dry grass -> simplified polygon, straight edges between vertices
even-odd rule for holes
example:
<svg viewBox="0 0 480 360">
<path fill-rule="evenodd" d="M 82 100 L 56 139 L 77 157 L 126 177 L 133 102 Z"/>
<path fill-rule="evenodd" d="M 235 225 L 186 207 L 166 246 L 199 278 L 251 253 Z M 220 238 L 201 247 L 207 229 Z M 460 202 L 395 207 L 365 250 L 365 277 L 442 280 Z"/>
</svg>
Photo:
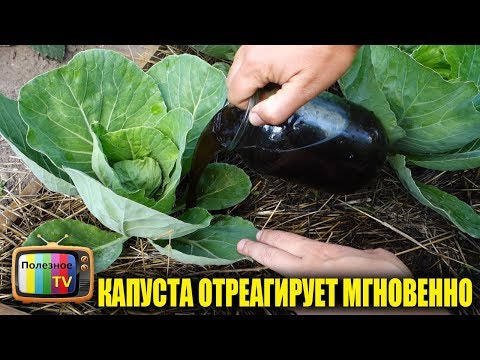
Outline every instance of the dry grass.
<svg viewBox="0 0 480 360">
<path fill-rule="evenodd" d="M 470 277 L 474 284 L 474 304 L 469 308 L 451 310 L 461 314 L 480 314 L 480 244 L 478 240 L 462 233 L 447 221 L 409 196 L 391 169 L 386 165 L 376 182 L 354 194 L 338 196 L 319 193 L 301 186 L 288 184 L 281 180 L 262 177 L 247 169 L 236 156 L 231 155 L 220 159 L 243 167 L 250 176 L 253 184 L 251 194 L 245 201 L 228 211 L 232 215 L 241 216 L 253 222 L 257 228 L 265 227 L 293 232 L 318 240 L 352 246 L 363 249 L 380 247 L 394 252 L 413 272 L 416 277 Z M 144 313 L 165 314 L 180 313 L 215 314 L 282 313 L 286 311 L 275 309 L 229 309 L 207 308 L 183 309 L 177 308 L 155 309 L 100 309 L 95 306 L 95 298 L 83 304 L 43 304 L 21 305 L 11 298 L 11 252 L 23 243 L 30 232 L 46 220 L 54 218 L 75 218 L 91 224 L 99 224 L 88 211 L 80 199 L 68 197 L 43 190 L 39 195 L 23 198 L 24 203 L 16 209 L 20 220 L 10 226 L 4 234 L 0 233 L 0 301 L 31 313 L 78 314 L 133 314 Z M 182 264 L 162 256 L 144 239 L 132 238 L 125 244 L 123 254 L 109 269 L 102 273 L 102 277 L 169 277 L 212 276 L 251 277 L 270 276 L 275 274 L 256 263 L 244 261 L 231 266 L 204 267 Z M 478 210 L 480 206 L 480 170 L 446 173 L 418 169 L 414 171 L 415 178 L 436 186 L 457 196 Z M 162 46 L 152 59 L 152 63 L 171 53 L 193 52 L 181 46 Z M 3 200 L 19 201 L 19 184 L 8 189 Z"/>
</svg>

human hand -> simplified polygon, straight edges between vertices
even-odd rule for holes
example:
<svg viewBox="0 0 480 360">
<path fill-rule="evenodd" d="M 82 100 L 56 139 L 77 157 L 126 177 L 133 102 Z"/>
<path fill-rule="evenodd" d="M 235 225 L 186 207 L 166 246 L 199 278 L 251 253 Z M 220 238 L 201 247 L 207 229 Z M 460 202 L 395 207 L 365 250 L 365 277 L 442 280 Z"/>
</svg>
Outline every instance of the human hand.
<svg viewBox="0 0 480 360">
<path fill-rule="evenodd" d="M 282 231 L 270 230 L 262 230 L 256 236 L 257 242 L 246 239 L 241 240 L 237 245 L 237 251 L 241 254 L 248 256 L 275 271 L 287 277 L 377 277 L 398 278 L 411 277 L 412 274 L 405 264 L 392 253 L 383 249 L 359 250 L 351 247 L 315 241 L 302 236 Z M 401 314 L 406 315 L 450 315 L 449 311 L 443 308 L 344 308 L 340 307 L 326 308 L 305 308 L 299 307 L 293 310 L 299 315 L 332 314 L 363 314 L 378 315 L 382 314 L 395 315 Z"/>
<path fill-rule="evenodd" d="M 345 73 L 353 61 L 359 46 L 351 45 L 310 45 L 306 46 L 290 45 L 273 45 L 269 46 L 251 45 L 243 45 L 237 52 L 227 78 L 228 98 L 230 103 L 243 109 L 247 107 L 249 98 L 259 89 L 270 83 L 281 85 L 281 89 L 267 99 L 260 102 L 251 109 L 249 119 L 252 124 L 258 126 L 266 124 L 279 125 L 288 119 L 293 113 L 310 100 L 329 87 Z"/>
<path fill-rule="evenodd" d="M 241 254 L 248 256 L 282 275 L 289 277 L 396 277 L 400 278 L 413 276 L 410 271 L 403 262 L 392 253 L 383 249 L 377 249 L 361 250 L 345 246 L 315 241 L 296 234 L 275 230 L 262 230 L 257 233 L 257 242 L 246 239 L 241 240 L 237 245 L 237 251 Z"/>
</svg>

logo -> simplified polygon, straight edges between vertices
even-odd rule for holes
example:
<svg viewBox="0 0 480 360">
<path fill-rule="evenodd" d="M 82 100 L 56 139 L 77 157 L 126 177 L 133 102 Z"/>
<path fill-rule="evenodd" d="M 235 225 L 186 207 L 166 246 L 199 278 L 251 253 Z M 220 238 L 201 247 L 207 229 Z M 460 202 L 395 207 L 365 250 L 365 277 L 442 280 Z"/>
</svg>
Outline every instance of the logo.
<svg viewBox="0 0 480 360">
<path fill-rule="evenodd" d="M 37 246 L 21 247 L 14 250 L 12 262 L 12 291 L 14 298 L 25 303 L 42 302 L 69 302 L 80 303 L 88 300 L 93 296 L 94 263 L 93 252 L 88 247 L 62 246 L 54 242 L 48 242 L 46 246 Z"/>
</svg>

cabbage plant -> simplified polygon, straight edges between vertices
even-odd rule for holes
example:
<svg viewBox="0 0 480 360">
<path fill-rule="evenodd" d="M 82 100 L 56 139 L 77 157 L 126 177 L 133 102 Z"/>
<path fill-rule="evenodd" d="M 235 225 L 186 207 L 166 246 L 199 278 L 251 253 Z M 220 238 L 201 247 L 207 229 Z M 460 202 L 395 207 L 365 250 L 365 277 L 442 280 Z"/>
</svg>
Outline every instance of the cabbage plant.
<svg viewBox="0 0 480 360">
<path fill-rule="evenodd" d="M 419 202 L 435 211 L 453 223 L 461 230 L 476 238 L 480 238 L 480 216 L 473 208 L 456 197 L 437 188 L 413 179 L 409 166 L 413 165 L 434 170 L 455 171 L 480 167 L 480 46 L 436 45 L 405 45 L 401 46 L 362 46 L 350 70 L 339 80 L 342 90 L 346 98 L 362 105 L 375 113 L 382 122 L 388 134 L 391 150 L 389 162 L 395 170 L 404 186 Z"/>
<path fill-rule="evenodd" d="M 78 53 L 67 65 L 35 77 L 21 88 L 18 102 L 0 96 L 0 132 L 17 154 L 48 189 L 68 195 L 80 196 L 91 213 L 112 233 L 72 220 L 55 220 L 41 225 L 25 244 L 44 244 L 39 236 L 53 241 L 62 239 L 66 233 L 72 235 L 62 241 L 67 244 L 89 246 L 94 250 L 97 271 L 104 269 L 120 255 L 122 242 L 131 237 L 145 237 L 162 253 L 184 262 L 203 265 L 214 264 L 228 264 L 243 258 L 236 252 L 236 243 L 243 237 L 255 238 L 256 228 L 249 222 L 237 217 L 222 215 L 212 216 L 208 211 L 228 208 L 244 200 L 250 192 L 251 183 L 244 171 L 233 165 L 217 163 L 209 165 L 198 184 L 198 207 L 185 210 L 184 200 L 177 190 L 183 176 L 188 173 L 196 143 L 202 131 L 216 112 L 224 106 L 226 99 L 225 74 L 197 57 L 185 54 L 169 56 L 145 72 L 121 54 L 111 51 L 94 49 Z"/>
</svg>

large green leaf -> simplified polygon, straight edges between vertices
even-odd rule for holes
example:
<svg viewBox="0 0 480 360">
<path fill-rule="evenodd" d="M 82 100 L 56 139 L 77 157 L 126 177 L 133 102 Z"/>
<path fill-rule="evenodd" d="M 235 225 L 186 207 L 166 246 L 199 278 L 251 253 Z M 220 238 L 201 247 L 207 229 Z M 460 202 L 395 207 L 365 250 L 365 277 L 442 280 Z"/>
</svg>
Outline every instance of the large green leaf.
<svg viewBox="0 0 480 360">
<path fill-rule="evenodd" d="M 413 179 L 410 170 L 406 167 L 405 160 L 405 156 L 401 155 L 396 155 L 388 158 L 390 163 L 397 173 L 402 183 L 415 198 L 424 205 L 430 208 L 456 225 L 459 229 L 476 238 L 480 238 L 480 215 L 471 207 L 454 196 L 440 190 L 433 186 L 424 184 Z"/>
<path fill-rule="evenodd" d="M 210 210 L 218 210 L 230 207 L 244 200 L 249 195 L 251 187 L 251 182 L 247 174 L 241 169 L 236 166 L 222 163 L 212 163 L 207 166 L 199 180 L 196 191 L 197 197 L 197 206 Z"/>
<path fill-rule="evenodd" d="M 195 147 L 201 132 L 212 118 L 225 104 L 227 91 L 225 77 L 223 73 L 198 57 L 187 54 L 168 56 L 148 70 L 148 74 L 154 78 L 161 92 L 167 106 L 168 110 L 179 108 L 183 108 L 189 111 L 193 117 L 193 128 L 188 132 L 186 149 L 183 155 L 183 173 L 185 174 L 190 168 L 192 158 Z"/>
<path fill-rule="evenodd" d="M 412 56 L 416 61 L 440 74 L 444 79 L 449 79 L 451 72 L 451 65 L 447 62 L 444 51 L 441 45 L 421 45 L 413 51 Z"/>
<path fill-rule="evenodd" d="M 182 172 L 182 156 L 186 146 L 186 140 L 187 134 L 193 125 L 193 119 L 191 113 L 184 109 L 179 108 L 174 110 L 169 111 L 165 117 L 160 122 L 158 129 L 160 130 L 174 142 L 179 151 L 173 172 L 170 176 L 170 180 L 161 194 L 160 200 L 156 203 L 155 208 L 160 211 L 168 213 L 172 209 L 176 199 L 175 192 L 180 180 Z"/>
<path fill-rule="evenodd" d="M 168 181 L 171 172 L 179 155 L 179 150 L 173 141 L 156 128 L 148 127 L 133 127 L 135 128 L 124 129 L 113 132 L 107 133 L 100 138 L 105 155 L 111 164 L 126 160 L 140 160 L 148 157 L 153 159 L 159 164 L 162 171 L 162 176 L 165 181 Z"/>
<path fill-rule="evenodd" d="M 61 239 L 60 245 L 69 246 L 77 246 L 88 247 L 93 251 L 94 257 L 94 269 L 96 273 L 103 271 L 111 265 L 120 255 L 122 251 L 122 245 L 128 238 L 116 233 L 101 230 L 95 226 L 86 224 L 80 221 L 68 219 L 69 220 L 61 220 L 55 219 L 44 223 L 33 231 L 28 237 L 22 246 L 36 246 L 47 245 L 38 235 L 48 241 L 57 242 Z"/>
<path fill-rule="evenodd" d="M 25 153 L 31 152 L 38 162 L 44 163 L 49 165 L 46 169 L 52 168 L 52 170 L 57 169 L 54 165 L 48 162 L 48 158 L 32 150 L 26 142 L 27 126 L 22 120 L 18 112 L 18 105 L 17 101 L 9 99 L 1 95 L 0 96 L 0 134 L 7 140 L 15 145 L 17 149 Z M 60 172 L 58 168 L 56 172 Z"/>
<path fill-rule="evenodd" d="M 212 217 L 206 210 L 202 209 L 204 215 L 201 222 L 195 224 L 187 223 L 140 204 L 134 201 L 117 194 L 103 185 L 103 184 L 82 172 L 74 169 L 65 168 L 65 170 L 71 177 L 83 201 L 90 211 L 100 222 L 111 230 L 129 237 L 136 236 L 154 239 L 165 238 L 174 238 L 182 236 L 208 226 Z"/>
<path fill-rule="evenodd" d="M 189 45 L 193 48 L 207 55 L 211 56 L 215 58 L 227 60 L 232 61 L 234 58 L 236 52 L 241 45 Z"/>
<path fill-rule="evenodd" d="M 457 151 L 445 154 L 440 154 L 408 156 L 407 161 L 421 167 L 437 170 L 448 171 L 471 169 L 480 167 L 480 138 L 472 143 L 465 146 L 458 150 Z"/>
<path fill-rule="evenodd" d="M 127 128 L 142 126 L 155 126 L 166 111 L 166 107 L 155 82 L 134 63 L 118 53 L 112 51 L 93 49 L 79 53 L 65 66 L 38 76 L 23 86 L 20 92 L 19 103 L 20 114 L 29 127 L 27 142 L 36 150 L 45 154 L 59 167 L 68 167 L 80 170 L 90 175 L 94 175 L 91 164 L 92 147 L 91 124 L 98 122 L 109 132 Z"/>
<path fill-rule="evenodd" d="M 68 195 L 77 195 L 75 187 L 70 183 L 70 179 L 66 173 L 58 168 L 44 155 L 32 149 L 26 142 L 26 137 L 28 128 L 21 118 L 18 111 L 18 102 L 8 99 L 0 95 L 0 133 L 9 144 L 16 155 L 20 157 L 33 173 L 49 190 L 62 193 Z"/>
<path fill-rule="evenodd" d="M 197 231 L 186 236 L 175 239 L 171 241 L 165 240 L 150 241 L 155 248 L 161 253 L 174 259 L 182 262 L 200 265 L 227 265 L 245 258 L 237 252 L 236 248 L 237 242 L 244 238 L 248 238 L 254 240 L 258 231 L 252 223 L 239 217 L 235 217 L 220 215 L 213 218 L 209 227 Z"/>
<path fill-rule="evenodd" d="M 371 46 L 371 57 L 378 83 L 397 119 L 397 123 L 406 131 L 406 135 L 396 143 L 396 148 L 402 152 L 418 154 L 431 153 L 441 153 L 458 148 L 480 137 L 480 113 L 475 110 L 472 101 L 478 92 L 476 86 L 470 82 L 449 82 L 443 79 L 440 75 L 418 63 L 406 53 L 392 46 Z"/>
<path fill-rule="evenodd" d="M 395 115 L 390 108 L 390 106 L 381 90 L 376 79 L 370 56 L 370 47 L 365 44 L 359 51 L 352 65 L 347 72 L 339 81 L 343 94 L 348 100 L 361 105 L 373 112 L 382 123 L 387 135 L 390 145 L 405 136 L 405 131 L 397 125 L 397 121 Z"/>
<path fill-rule="evenodd" d="M 63 60 L 65 53 L 65 45 L 31 45 L 32 49 L 37 52 L 41 54 L 42 56 L 51 58 L 59 61 Z"/>
<path fill-rule="evenodd" d="M 450 79 L 459 79 L 463 81 L 473 81 L 478 86 L 480 86 L 480 45 L 445 45 L 441 47 L 445 53 L 445 57 L 451 67 Z"/>
<path fill-rule="evenodd" d="M 36 157 L 31 153 L 29 153 L 28 157 L 17 148 L 11 143 L 7 141 L 10 146 L 15 153 L 25 164 L 40 182 L 48 189 L 53 192 L 58 192 L 70 196 L 79 195 L 74 185 L 54 175 L 36 162 L 30 159 Z M 35 152 L 33 148 L 31 152 Z M 54 166 L 52 163 L 52 167 Z"/>
</svg>

